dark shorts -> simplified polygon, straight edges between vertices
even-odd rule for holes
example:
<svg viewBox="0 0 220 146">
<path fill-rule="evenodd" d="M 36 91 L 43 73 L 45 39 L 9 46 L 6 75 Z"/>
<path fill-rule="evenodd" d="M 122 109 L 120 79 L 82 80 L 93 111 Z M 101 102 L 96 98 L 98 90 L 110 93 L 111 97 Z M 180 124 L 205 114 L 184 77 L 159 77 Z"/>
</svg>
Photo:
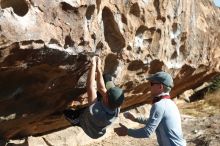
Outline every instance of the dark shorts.
<svg viewBox="0 0 220 146">
<path fill-rule="evenodd" d="M 71 109 L 67 109 L 63 111 L 63 113 L 66 119 L 74 126 L 80 126 L 80 122 L 79 117 L 83 112 L 85 109 L 85 108 L 75 110 L 70 108 Z"/>
</svg>

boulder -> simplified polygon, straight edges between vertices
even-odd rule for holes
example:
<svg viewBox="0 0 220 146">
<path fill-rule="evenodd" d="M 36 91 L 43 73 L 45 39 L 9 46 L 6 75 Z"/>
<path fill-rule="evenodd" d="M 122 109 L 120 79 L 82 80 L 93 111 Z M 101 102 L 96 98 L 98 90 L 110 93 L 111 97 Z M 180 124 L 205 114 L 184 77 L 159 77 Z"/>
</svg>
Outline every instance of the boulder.
<svg viewBox="0 0 220 146">
<path fill-rule="evenodd" d="M 95 55 L 99 55 L 102 61 L 103 72 L 108 72 L 114 76 L 116 85 L 121 87 L 125 90 L 126 99 L 121 109 L 125 109 L 145 103 L 150 103 L 151 99 L 149 93 L 149 84 L 144 79 L 150 74 L 163 70 L 169 72 L 173 76 L 175 86 L 170 96 L 175 97 L 187 90 L 196 88 L 213 77 L 219 74 L 220 66 L 220 27 L 220 10 L 209 0 L 194 1 L 184 0 L 174 1 L 166 0 L 162 1 L 156 0 L 149 1 L 145 0 L 140 1 L 132 0 L 128 1 L 120 0 L 109 1 L 105 0 L 87 1 L 83 0 L 79 1 L 61 0 L 52 1 L 42 0 L 0 0 L 0 8 L 0 119 L 0 136 L 5 139 L 18 138 L 34 135 L 40 135 L 63 129 L 70 126 L 63 117 L 62 111 L 68 107 L 80 108 L 87 106 L 86 83 L 87 71 L 90 64 L 90 58 Z"/>
</svg>

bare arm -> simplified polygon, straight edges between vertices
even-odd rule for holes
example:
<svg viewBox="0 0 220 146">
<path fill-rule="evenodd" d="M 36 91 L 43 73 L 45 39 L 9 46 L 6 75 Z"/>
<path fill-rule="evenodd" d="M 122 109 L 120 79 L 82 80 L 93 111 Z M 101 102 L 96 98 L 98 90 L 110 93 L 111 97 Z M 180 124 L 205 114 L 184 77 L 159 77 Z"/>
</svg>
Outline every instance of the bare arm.
<svg viewBox="0 0 220 146">
<path fill-rule="evenodd" d="M 99 92 L 100 92 L 103 97 L 107 91 L 107 90 L 105 86 L 105 82 L 104 81 L 102 72 L 101 67 L 101 62 L 100 58 L 98 58 L 97 63 L 97 88 Z"/>
<path fill-rule="evenodd" d="M 87 80 L 87 88 L 88 100 L 89 104 L 93 103 L 95 101 L 96 97 L 96 93 L 95 84 L 96 84 L 95 80 L 96 64 L 96 59 L 97 61 L 96 57 L 93 57 L 91 62 L 91 66 L 88 73 Z"/>
</svg>

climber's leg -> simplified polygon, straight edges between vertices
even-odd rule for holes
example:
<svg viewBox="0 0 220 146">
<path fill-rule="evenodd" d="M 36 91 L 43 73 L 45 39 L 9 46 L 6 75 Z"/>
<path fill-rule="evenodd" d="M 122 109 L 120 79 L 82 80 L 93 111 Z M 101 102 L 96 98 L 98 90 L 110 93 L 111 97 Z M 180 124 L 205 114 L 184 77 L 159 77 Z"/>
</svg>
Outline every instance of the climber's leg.
<svg viewBox="0 0 220 146">
<path fill-rule="evenodd" d="M 85 108 L 76 110 L 72 109 L 67 109 L 63 111 L 63 113 L 66 119 L 74 126 L 79 126 L 80 124 L 79 117 L 82 112 L 84 109 Z"/>
</svg>

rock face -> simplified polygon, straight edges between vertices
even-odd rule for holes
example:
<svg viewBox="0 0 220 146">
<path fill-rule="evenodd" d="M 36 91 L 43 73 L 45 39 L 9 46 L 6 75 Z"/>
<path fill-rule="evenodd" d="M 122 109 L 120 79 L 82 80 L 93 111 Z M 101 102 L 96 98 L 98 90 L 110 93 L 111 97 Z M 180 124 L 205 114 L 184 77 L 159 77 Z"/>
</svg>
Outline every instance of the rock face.
<svg viewBox="0 0 220 146">
<path fill-rule="evenodd" d="M 212 1 L 204 0 L 199 1 L 191 0 L 166 0 L 162 1 L 156 0 L 144 0 L 140 1 L 134 0 L 129 1 L 117 0 L 76 1 L 66 0 L 46 1 L 48 0 L 1 0 L 0 5 L 1 9 L 0 14 L 0 123 L 0 137 L 7 139 L 42 134 L 61 129 L 70 125 L 62 117 L 62 110 L 66 108 L 74 100 L 73 107 L 79 107 L 86 106 L 86 97 L 85 93 L 86 75 L 89 65 L 89 58 L 95 54 L 99 55 L 103 62 L 103 71 L 114 75 L 116 84 L 125 90 L 126 98 L 122 108 L 126 108 L 135 105 L 141 104 L 145 102 L 150 102 L 149 93 L 149 85 L 143 79 L 149 74 L 162 70 L 166 71 L 172 74 L 175 82 L 175 86 L 171 94 L 173 98 L 188 89 L 193 89 L 217 75 L 220 69 L 219 63 L 220 59 L 220 27 L 220 10 L 212 4 Z"/>
</svg>

